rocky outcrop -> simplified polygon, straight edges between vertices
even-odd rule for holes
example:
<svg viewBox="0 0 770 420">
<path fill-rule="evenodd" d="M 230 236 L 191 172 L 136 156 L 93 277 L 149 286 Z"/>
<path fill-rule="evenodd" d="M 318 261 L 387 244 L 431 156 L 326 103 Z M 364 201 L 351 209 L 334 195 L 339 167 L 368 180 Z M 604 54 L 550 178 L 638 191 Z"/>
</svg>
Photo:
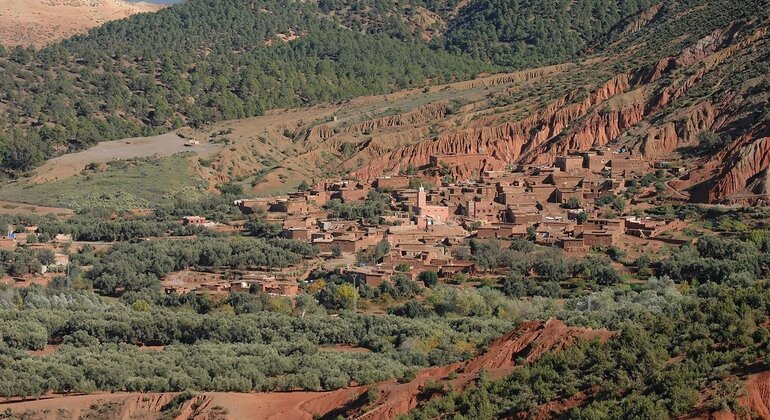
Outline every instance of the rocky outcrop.
<svg viewBox="0 0 770 420">
<path fill-rule="evenodd" d="M 644 156 L 653 159 L 660 159 L 670 157 L 673 152 L 682 146 L 692 146 L 696 144 L 698 135 L 702 132 L 711 129 L 715 122 L 716 114 L 714 107 L 710 102 L 704 102 L 680 113 L 675 122 L 668 122 L 648 130 L 641 145 L 641 150 Z"/>
<path fill-rule="evenodd" d="M 762 172 L 768 168 L 768 150 L 761 127 L 746 126 L 747 112 L 755 112 L 733 92 L 728 91 L 716 98 L 708 95 L 688 96 L 695 87 L 726 77 L 723 66 L 732 66 L 753 44 L 765 40 L 769 29 L 763 26 L 748 33 L 740 23 L 730 23 L 725 28 L 712 32 L 676 54 L 630 72 L 616 75 L 587 94 L 582 90 L 576 90 L 534 111 L 528 117 L 505 119 L 504 114 L 486 115 L 472 119 L 457 129 L 429 140 L 393 148 L 381 147 L 388 152 L 375 158 L 354 173 L 358 178 L 370 180 L 385 173 L 397 172 L 408 166 L 426 168 L 432 155 L 457 155 L 451 159 L 460 163 L 449 166 L 456 179 L 474 178 L 486 169 L 500 169 L 511 163 L 552 164 L 557 156 L 573 151 L 583 151 L 599 146 L 626 145 L 649 159 L 673 159 L 682 151 L 697 155 L 698 135 L 707 130 L 723 136 L 739 136 L 746 137 L 708 159 L 693 170 L 689 178 L 673 181 L 671 186 L 678 189 L 695 187 L 692 196 L 698 200 L 713 202 L 722 200 L 732 195 L 768 189 Z M 652 18 L 659 10 L 652 9 L 639 19 Z M 487 154 L 487 160 L 462 155 Z"/>
<path fill-rule="evenodd" d="M 559 351 L 572 344 L 579 339 L 596 339 L 607 340 L 611 335 L 610 331 L 567 326 L 563 321 L 552 319 L 545 322 L 537 321 L 523 323 L 515 330 L 503 336 L 489 345 L 489 349 L 486 353 L 470 360 L 465 366 L 464 371 L 477 373 L 483 370 L 509 369 L 515 366 L 517 359 L 522 359 L 528 364 L 538 359 L 545 353 Z"/>
<path fill-rule="evenodd" d="M 655 19 L 658 14 L 662 8 L 662 4 L 656 4 L 633 17 L 623 26 L 622 33 L 626 34 L 638 31 L 645 26 L 650 22 Z"/>
<path fill-rule="evenodd" d="M 747 380 L 745 385 L 746 395 L 741 402 L 754 417 L 767 419 L 770 418 L 770 371 L 766 371 L 752 376 Z"/>
</svg>

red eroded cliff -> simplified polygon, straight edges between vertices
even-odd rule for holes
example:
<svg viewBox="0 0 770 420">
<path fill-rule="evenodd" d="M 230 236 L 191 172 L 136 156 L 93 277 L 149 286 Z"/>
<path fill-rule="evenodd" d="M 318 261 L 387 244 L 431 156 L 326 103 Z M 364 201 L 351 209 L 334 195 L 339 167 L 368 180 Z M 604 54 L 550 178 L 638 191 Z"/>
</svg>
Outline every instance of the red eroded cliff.
<svg viewBox="0 0 770 420">
<path fill-rule="evenodd" d="M 520 160 L 527 162 L 552 163 L 559 149 L 563 149 L 573 143 L 589 143 L 586 132 L 601 132 L 598 144 L 604 144 L 611 136 L 636 119 L 635 115 L 640 113 L 641 106 L 632 106 L 629 110 L 597 116 L 594 128 L 588 127 L 582 135 L 572 136 L 560 146 L 544 145 L 560 134 L 574 122 L 585 117 L 591 109 L 611 98 L 628 90 L 629 86 L 628 75 L 617 75 L 581 101 L 576 101 L 576 92 L 552 102 L 541 114 L 537 114 L 520 121 L 484 126 L 474 126 L 442 135 L 435 139 L 401 147 L 374 160 L 353 174 L 361 179 L 372 179 L 387 172 L 396 172 L 409 166 L 422 167 L 429 163 L 430 155 L 486 154 L 495 160 L 458 165 L 455 177 L 461 179 L 478 175 L 485 169 L 500 169 L 507 163 Z M 602 119 L 614 120 L 617 125 L 598 128 Z M 597 144 L 593 139 L 587 147 Z"/>
<path fill-rule="evenodd" d="M 747 115 L 753 109 L 737 92 L 728 91 L 718 96 L 704 95 L 702 88 L 693 96 L 687 96 L 697 87 L 728 77 L 721 66 L 740 64 L 747 49 L 757 42 L 766 42 L 768 28 L 763 27 L 746 32 L 741 24 L 732 23 L 711 33 L 676 54 L 630 72 L 616 75 L 587 94 L 576 90 L 522 116 L 517 109 L 506 108 L 503 112 L 476 116 L 457 128 L 429 140 L 392 147 L 380 147 L 384 154 L 369 153 L 367 164 L 354 172 L 355 177 L 369 180 L 386 173 L 395 173 L 409 166 L 426 169 L 432 155 L 448 156 L 459 163 L 449 166 L 456 179 L 476 178 L 486 169 L 501 169 L 512 163 L 552 164 L 557 156 L 604 146 L 627 146 L 649 159 L 676 159 L 680 152 L 697 155 L 699 134 L 708 131 L 727 136 L 739 126 L 741 140 L 694 168 L 690 177 L 672 182 L 674 188 L 694 188 L 693 197 L 705 201 L 718 201 L 745 190 L 770 163 L 764 138 L 770 134 L 756 128 L 743 128 Z M 487 155 L 488 159 L 481 159 L 474 155 Z M 506 119 L 506 112 L 514 116 Z"/>
</svg>

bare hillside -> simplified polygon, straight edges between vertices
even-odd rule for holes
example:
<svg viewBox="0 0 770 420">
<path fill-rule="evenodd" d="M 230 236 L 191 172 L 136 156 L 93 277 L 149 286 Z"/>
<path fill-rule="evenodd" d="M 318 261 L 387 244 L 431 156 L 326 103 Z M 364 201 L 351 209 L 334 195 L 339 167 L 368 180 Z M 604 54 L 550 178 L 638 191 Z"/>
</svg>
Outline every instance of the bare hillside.
<svg viewBox="0 0 770 420">
<path fill-rule="evenodd" d="M 121 19 L 136 13 L 151 12 L 158 10 L 164 6 L 147 3 L 130 3 L 120 0 L 0 0 L 0 44 L 7 46 L 25 45 L 32 45 L 38 47 L 81 33 L 111 20 Z"/>
</svg>

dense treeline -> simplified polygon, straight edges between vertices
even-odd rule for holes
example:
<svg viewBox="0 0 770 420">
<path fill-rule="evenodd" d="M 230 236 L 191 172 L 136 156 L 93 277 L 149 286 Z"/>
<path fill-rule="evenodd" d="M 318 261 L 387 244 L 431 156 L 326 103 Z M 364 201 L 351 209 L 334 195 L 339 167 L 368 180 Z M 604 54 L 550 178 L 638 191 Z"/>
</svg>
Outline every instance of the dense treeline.
<svg viewBox="0 0 770 420">
<path fill-rule="evenodd" d="M 512 326 L 510 321 L 467 318 L 453 321 L 438 319 L 416 321 L 390 316 L 365 316 L 346 313 L 334 320 L 321 315 L 307 315 L 299 308 L 295 309 L 297 316 L 275 312 L 257 312 L 238 315 L 223 313 L 204 315 L 178 309 L 173 311 L 157 306 L 148 311 L 116 304 L 106 304 L 90 293 L 33 288 L 20 292 L 6 289 L 0 296 L 0 339 L 0 396 L 38 396 L 51 390 L 58 392 L 87 392 L 95 390 L 178 391 L 190 388 L 229 391 L 304 389 L 317 390 L 344 387 L 352 382 L 369 383 L 407 375 L 417 367 L 449 363 L 471 357 L 477 345 L 483 345 Z M 369 348 L 373 353 L 348 353 L 321 351 L 321 347 L 341 344 Z M 63 343 L 57 352 L 44 357 L 30 356 L 24 350 L 43 348 L 46 343 Z M 156 352 L 140 351 L 135 344 L 169 346 Z"/>
<path fill-rule="evenodd" d="M 770 0 L 753 0 L 737 2 L 722 0 L 705 2 L 701 0 L 684 0 L 675 2 L 657 2 L 662 6 L 654 19 L 633 33 L 633 36 L 624 36 L 625 26 L 621 24 L 608 34 L 606 49 L 608 54 L 622 53 L 643 38 L 647 48 L 640 49 L 633 59 L 620 64 L 624 66 L 635 66 L 641 64 L 653 64 L 646 61 L 678 53 L 684 48 L 717 30 L 725 28 L 725 22 L 739 22 L 747 30 L 753 25 L 764 25 L 763 20 L 757 17 L 766 17 L 766 11 L 770 6 Z"/>
<path fill-rule="evenodd" d="M 599 254 L 588 256 L 584 258 L 570 258 L 558 249 L 537 247 L 533 242 L 522 239 L 512 241 L 506 249 L 499 241 L 471 239 L 467 248 L 457 248 L 454 253 L 455 258 L 475 261 L 479 269 L 505 273 L 505 278 L 502 282 L 502 290 L 510 296 L 520 297 L 533 294 L 532 292 L 537 290 L 547 296 L 557 297 L 560 292 L 559 282 L 569 279 L 583 279 L 590 284 L 608 286 L 622 282 L 620 275 L 612 265 L 610 257 Z M 620 250 L 610 247 L 606 252 L 614 256 Z M 534 282 L 533 277 L 541 280 L 538 285 Z"/>
<path fill-rule="evenodd" d="M 208 195 L 197 200 L 190 201 L 177 199 L 170 202 L 160 204 L 150 215 L 141 216 L 113 217 L 113 211 L 105 209 L 88 209 L 66 219 L 57 218 L 52 215 L 25 214 L 21 215 L 0 215 L 0 226 L 14 226 L 18 232 L 24 231 L 24 226 L 37 226 L 37 231 L 34 239 L 45 243 L 60 234 L 72 235 L 73 241 L 129 241 L 151 237 L 200 235 L 215 236 L 215 232 L 200 226 L 182 224 L 183 217 L 193 215 L 203 216 L 212 221 L 226 222 L 243 217 L 238 208 L 232 205 L 232 197 L 227 195 Z"/>
<path fill-rule="evenodd" d="M 653 0 L 583 0 L 571 1 L 473 0 L 462 12 L 459 17 L 450 23 L 445 34 L 445 42 L 449 50 L 462 51 L 504 66 L 519 67 L 540 65 L 570 60 L 587 47 L 596 43 L 621 21 L 660 1 Z"/>
<path fill-rule="evenodd" d="M 770 235 L 758 229 L 733 238 L 702 237 L 694 246 L 672 251 L 672 258 L 651 265 L 662 276 L 633 287 L 601 284 L 592 270 L 608 264 L 594 259 L 566 263 L 559 254 L 539 251 L 524 241 L 515 241 L 509 249 L 495 249 L 492 242 L 477 241 L 470 246 L 474 258 L 487 258 L 490 266 L 508 266 L 512 271 L 501 283 L 479 288 L 460 288 L 430 283 L 426 289 L 402 274 L 376 288 L 348 283 L 344 277 L 322 272 L 313 273 L 307 291 L 293 303 L 285 298 L 236 292 L 218 302 L 205 295 L 162 295 L 153 290 L 159 274 L 189 265 L 242 267 L 259 259 L 281 265 L 281 256 L 301 258 L 302 249 L 286 250 L 287 240 L 257 238 L 204 238 L 192 241 L 152 241 L 118 245 L 97 260 L 88 278 L 105 282 L 105 290 L 127 289 L 118 302 L 107 303 L 93 293 L 73 290 L 79 286 L 56 280 L 49 288 L 0 289 L 0 394 L 6 396 L 36 396 L 52 390 L 59 392 L 106 390 L 175 391 L 186 389 L 233 391 L 284 389 L 329 389 L 397 377 L 410 377 L 417 368 L 468 359 L 493 338 L 512 328 L 518 320 L 558 318 L 572 324 L 617 331 L 607 344 L 581 343 L 516 370 L 512 376 L 496 383 L 483 379 L 476 387 L 432 401 L 413 414 L 414 418 L 431 418 L 451 413 L 473 418 L 505 417 L 581 391 L 591 393 L 587 404 L 570 412 L 580 418 L 628 418 L 637 413 L 656 418 L 680 415 L 697 402 L 699 389 L 728 386 L 723 380 L 738 368 L 760 362 L 770 349 L 770 333 L 764 325 L 770 306 L 770 293 L 764 280 L 770 248 Z M 507 288 L 526 281 L 514 272 L 520 259 L 535 273 L 539 266 L 567 264 L 567 276 L 579 272 L 597 286 L 593 291 L 568 296 L 561 304 L 547 294 L 521 300 Z M 363 315 L 352 312 L 360 298 L 390 305 L 390 315 Z M 347 344 L 372 350 L 367 354 L 332 353 L 321 347 Z M 59 350 L 47 356 L 30 356 L 28 350 L 40 350 L 47 344 L 62 344 Z M 108 277 L 135 280 L 136 284 L 106 284 Z M 138 350 L 138 346 L 168 346 L 153 353 Z M 728 264 L 725 269 L 704 269 L 711 264 Z M 329 319 L 324 308 L 341 314 Z M 738 270 L 739 277 L 719 273 Z M 724 404 L 722 400 L 709 400 L 710 405 Z M 674 281 L 691 284 L 682 289 Z M 150 285 L 141 284 L 145 275 Z"/>
<path fill-rule="evenodd" d="M 442 21 L 437 21 L 425 28 L 425 23 L 420 23 L 420 15 L 425 10 L 435 13 L 443 19 L 449 19 L 459 4 L 461 0 L 409 0 L 405 1 L 387 0 L 319 0 L 319 7 L 324 13 L 333 15 L 344 25 L 358 32 L 375 34 L 384 33 L 399 39 L 409 40 L 419 38 L 425 30 L 436 31 L 442 29 Z"/>
</svg>

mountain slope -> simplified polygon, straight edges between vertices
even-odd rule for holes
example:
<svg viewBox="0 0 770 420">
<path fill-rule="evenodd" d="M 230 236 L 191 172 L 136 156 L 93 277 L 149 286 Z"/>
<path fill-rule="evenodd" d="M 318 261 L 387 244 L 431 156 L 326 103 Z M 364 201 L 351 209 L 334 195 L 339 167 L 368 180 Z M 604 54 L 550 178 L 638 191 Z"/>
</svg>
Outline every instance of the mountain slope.
<svg viewBox="0 0 770 420">
<path fill-rule="evenodd" d="M 620 22 L 659 2 L 655 0 L 580 0 L 558 1 L 486 0 L 475 0 L 462 10 L 462 14 L 452 21 L 447 28 L 445 42 L 449 49 L 463 51 L 498 64 L 515 67 L 550 64 L 571 59 L 604 37 Z"/>
<path fill-rule="evenodd" d="M 364 1 L 359 8 L 346 0 L 312 3 L 217 0 L 191 2 L 114 23 L 33 54 L 12 50 L 0 63 L 7 71 L 0 74 L 0 152 L 5 170 L 18 173 L 32 168 L 47 157 L 109 139 L 161 132 L 185 124 L 205 131 L 185 133 L 204 140 L 222 129 L 237 128 L 227 139 L 234 144 L 211 159 L 211 165 L 192 169 L 214 184 L 230 180 L 250 184 L 252 193 L 279 192 L 301 181 L 349 172 L 364 179 L 421 167 L 425 176 L 438 176 L 426 167 L 431 154 L 481 153 L 485 158 L 460 160 L 451 169 L 454 179 L 475 178 L 483 169 L 499 169 L 514 163 L 549 163 L 569 150 L 624 146 L 652 160 L 675 160 L 688 170 L 681 179 L 671 181 L 669 193 L 698 201 L 757 200 L 768 191 L 768 75 L 768 0 L 750 0 L 737 5 L 725 0 L 688 0 L 675 3 L 563 1 L 554 8 L 542 2 L 473 1 L 466 4 L 452 1 Z M 574 62 L 388 96 L 364 98 L 343 105 L 339 101 L 369 93 L 391 92 L 401 87 L 470 78 L 478 71 L 527 66 L 512 58 L 530 56 L 533 63 L 572 57 Z M 426 43 L 417 32 L 402 36 L 376 25 L 404 11 L 419 8 L 434 14 L 447 26 L 435 25 L 435 37 Z M 331 101 L 335 104 L 283 118 L 278 110 L 264 120 L 209 126 L 208 122 L 260 114 L 266 109 Z M 521 40 L 514 35 L 529 32 L 529 20 L 515 19 L 551 7 L 535 26 L 548 28 L 552 37 Z M 490 25 L 500 29 L 471 48 L 454 45 L 454 34 L 487 31 Z M 557 44 L 568 33 L 575 33 L 579 45 L 556 53 L 543 45 Z M 597 10 L 618 10 L 607 17 Z M 642 5 L 652 6 L 629 16 Z M 489 63 L 509 61 L 505 67 Z"/>
<path fill-rule="evenodd" d="M 571 18 L 565 28 L 561 19 L 575 14 L 569 10 L 585 6 L 583 0 L 571 6 L 560 5 L 552 14 L 548 2 L 510 3 L 479 0 L 467 4 L 453 0 L 373 0 L 358 2 L 324 0 L 320 2 L 280 1 L 190 0 L 151 14 L 142 14 L 126 20 L 111 22 L 88 33 L 35 52 L 23 50 L 0 51 L 0 153 L 4 170 L 17 173 L 31 169 L 47 157 L 82 148 L 103 140 L 154 134 L 184 125 L 198 126 L 207 122 L 259 115 L 268 109 L 342 100 L 431 83 L 473 78 L 477 73 L 501 70 L 496 62 L 511 68 L 529 67 L 547 61 L 571 58 L 625 15 L 639 9 L 646 1 L 631 7 L 626 0 L 594 0 L 593 7 L 624 11 L 605 16 L 590 14 Z M 526 49 L 528 59 L 494 60 L 510 37 L 501 32 L 483 52 L 455 44 L 458 39 L 485 31 L 498 24 L 507 31 L 518 33 L 534 29 L 558 35 L 549 36 L 533 33 L 535 40 Z M 509 14 L 536 15 L 547 12 L 532 28 L 523 21 L 508 22 Z M 548 49 L 573 34 L 582 41 L 556 54 Z M 475 23 L 475 11 L 489 2 L 489 8 L 482 30 Z M 519 48 L 516 39 L 506 45 Z M 497 15 L 499 7 L 511 12 Z"/>
<path fill-rule="evenodd" d="M 691 4 L 666 5 L 652 13 L 657 17 L 634 31 L 618 34 L 603 52 L 569 73 L 558 74 L 549 81 L 548 94 L 543 96 L 543 85 L 509 100 L 518 106 L 490 106 L 496 111 L 459 128 L 449 130 L 430 139 L 399 147 L 376 158 L 355 173 L 366 179 L 385 173 L 400 171 L 407 167 L 424 167 L 432 154 L 463 153 L 490 154 L 490 159 L 458 165 L 453 169 L 456 179 L 477 177 L 482 169 L 499 169 L 512 162 L 552 164 L 558 154 L 600 146 L 627 147 L 650 159 L 691 161 L 692 172 L 672 185 L 679 190 L 689 189 L 696 201 L 720 201 L 745 192 L 746 187 L 764 188 L 768 163 L 766 156 L 770 106 L 767 101 L 770 87 L 767 59 L 770 49 L 767 18 L 761 12 L 767 10 L 767 2 L 746 2 L 743 9 L 716 2 L 701 5 Z M 524 99 L 536 92 L 547 101 L 522 114 L 521 109 L 528 101 Z M 708 137 L 717 138 L 716 148 L 702 147 L 701 141 Z M 657 51 L 671 55 L 655 57 Z M 696 29 L 689 22 L 698 24 Z"/>
</svg>

